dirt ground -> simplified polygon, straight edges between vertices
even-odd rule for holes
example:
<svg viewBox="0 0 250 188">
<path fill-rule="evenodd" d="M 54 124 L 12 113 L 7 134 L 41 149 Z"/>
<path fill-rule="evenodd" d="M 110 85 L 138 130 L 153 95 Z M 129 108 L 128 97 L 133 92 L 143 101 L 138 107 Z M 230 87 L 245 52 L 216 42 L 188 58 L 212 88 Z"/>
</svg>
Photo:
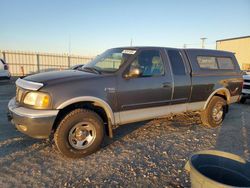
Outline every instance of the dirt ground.
<svg viewBox="0 0 250 188">
<path fill-rule="evenodd" d="M 115 131 L 115 138 L 112 140 L 106 140 L 101 150 L 85 158 L 77 160 L 73 160 L 62 157 L 55 148 L 54 144 L 46 140 L 38 140 L 30 138 L 20 133 L 7 121 L 6 113 L 8 100 L 15 95 L 15 88 L 14 84 L 6 81 L 0 81 L 0 187 L 111 187 L 190 187 L 190 181 L 188 175 L 184 170 L 184 166 L 189 156 L 193 153 L 197 151 L 209 149 L 216 149 L 231 152 L 239 155 L 250 161 L 250 102 L 244 105 L 238 104 L 232 105 L 221 128 L 211 129 L 207 129 L 202 127 L 198 116 L 191 114 L 180 115 L 172 117 L 122 126 Z"/>
</svg>

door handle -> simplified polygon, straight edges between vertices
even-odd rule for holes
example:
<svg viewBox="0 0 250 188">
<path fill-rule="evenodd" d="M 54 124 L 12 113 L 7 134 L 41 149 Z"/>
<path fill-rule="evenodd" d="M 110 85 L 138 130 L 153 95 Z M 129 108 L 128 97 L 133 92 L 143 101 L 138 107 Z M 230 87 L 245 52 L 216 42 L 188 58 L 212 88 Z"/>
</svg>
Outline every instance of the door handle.
<svg viewBox="0 0 250 188">
<path fill-rule="evenodd" d="M 173 86 L 172 85 L 172 83 L 170 82 L 165 82 L 163 83 L 162 84 L 163 89 L 164 88 Z"/>
</svg>

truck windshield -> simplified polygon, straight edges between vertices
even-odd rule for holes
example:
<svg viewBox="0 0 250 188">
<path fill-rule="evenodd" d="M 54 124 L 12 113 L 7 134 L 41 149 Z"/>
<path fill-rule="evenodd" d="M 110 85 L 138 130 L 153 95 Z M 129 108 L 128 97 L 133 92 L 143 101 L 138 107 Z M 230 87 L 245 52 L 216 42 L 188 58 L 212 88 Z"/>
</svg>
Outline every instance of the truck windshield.
<svg viewBox="0 0 250 188">
<path fill-rule="evenodd" d="M 98 73 L 104 72 L 111 73 L 115 72 L 119 69 L 122 64 L 128 60 L 128 58 L 134 54 L 135 54 L 136 50 L 132 49 L 116 48 L 118 49 L 111 49 L 104 52 L 103 54 L 99 55 L 89 63 L 82 68 L 89 71 L 90 69 Z"/>
</svg>

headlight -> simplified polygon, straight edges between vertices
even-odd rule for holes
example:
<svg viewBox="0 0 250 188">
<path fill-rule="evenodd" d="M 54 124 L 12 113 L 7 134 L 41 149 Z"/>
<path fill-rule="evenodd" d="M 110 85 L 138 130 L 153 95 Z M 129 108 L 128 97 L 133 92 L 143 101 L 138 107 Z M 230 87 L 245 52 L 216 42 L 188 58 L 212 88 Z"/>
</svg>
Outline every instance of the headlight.
<svg viewBox="0 0 250 188">
<path fill-rule="evenodd" d="M 30 105 L 35 107 L 42 108 L 48 108 L 50 105 L 51 100 L 49 95 L 44 93 L 38 92 L 30 92 L 28 93 L 27 93 L 24 99 L 24 104 Z"/>
</svg>

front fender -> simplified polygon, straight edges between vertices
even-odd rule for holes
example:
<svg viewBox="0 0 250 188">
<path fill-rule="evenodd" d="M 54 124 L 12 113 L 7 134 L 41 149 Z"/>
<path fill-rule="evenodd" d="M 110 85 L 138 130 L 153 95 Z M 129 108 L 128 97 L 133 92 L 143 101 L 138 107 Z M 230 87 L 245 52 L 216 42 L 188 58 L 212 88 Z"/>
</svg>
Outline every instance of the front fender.
<svg viewBox="0 0 250 188">
<path fill-rule="evenodd" d="M 65 101 L 57 107 L 58 110 L 62 109 L 70 105 L 75 103 L 89 101 L 87 102 L 92 102 L 98 106 L 102 107 L 105 111 L 113 126 L 116 122 L 114 114 L 111 108 L 107 102 L 99 98 L 91 96 L 80 96 L 82 97 L 77 97 L 70 99 L 66 101 Z"/>
</svg>

